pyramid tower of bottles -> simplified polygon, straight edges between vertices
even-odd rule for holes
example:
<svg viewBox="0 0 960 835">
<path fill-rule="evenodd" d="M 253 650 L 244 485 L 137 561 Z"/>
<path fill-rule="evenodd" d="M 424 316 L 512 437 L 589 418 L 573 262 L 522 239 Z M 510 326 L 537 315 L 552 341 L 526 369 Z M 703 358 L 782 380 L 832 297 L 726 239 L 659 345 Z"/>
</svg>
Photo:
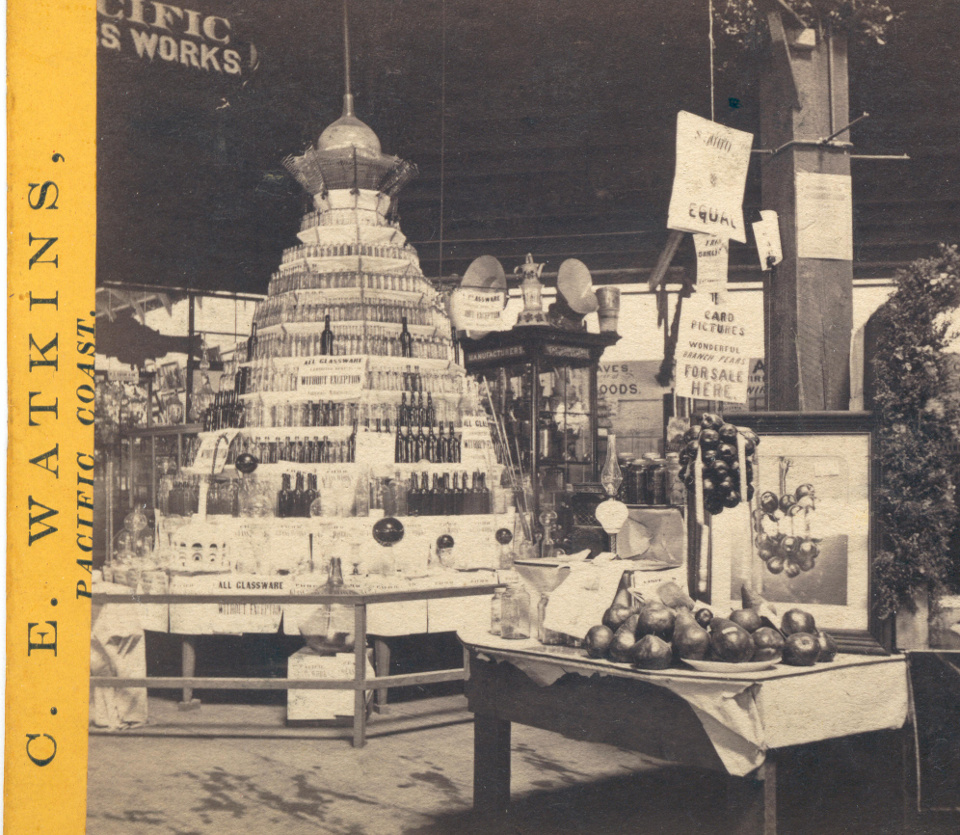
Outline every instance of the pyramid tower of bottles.
<svg viewBox="0 0 960 835">
<path fill-rule="evenodd" d="M 354 115 L 352 95 L 345 94 L 343 114 L 302 155 L 285 158 L 284 164 L 313 198 L 314 208 L 302 218 L 297 244 L 285 250 L 279 267 L 270 280 L 268 294 L 256 307 L 238 392 L 243 408 L 244 448 L 266 464 L 283 464 L 286 471 L 313 464 L 365 464 L 372 484 L 368 501 L 376 508 L 381 481 L 398 478 L 403 499 L 427 492 L 427 475 L 441 493 L 464 492 L 467 470 L 472 479 L 469 491 L 486 497 L 468 496 L 468 508 L 454 499 L 426 513 L 491 512 L 487 479 L 495 465 L 484 411 L 479 407 L 475 385 L 456 361 L 451 325 L 441 296 L 421 271 L 417 254 L 394 220 L 397 192 L 417 174 L 413 164 L 382 153 L 375 133 Z M 360 484 L 327 484 L 332 492 L 360 494 Z M 305 507 L 290 513 L 280 506 L 278 515 L 307 515 Z M 321 468 L 304 468 L 313 481 Z M 411 505 L 395 511 L 423 512 Z M 364 513 L 357 500 L 352 512 Z"/>
</svg>

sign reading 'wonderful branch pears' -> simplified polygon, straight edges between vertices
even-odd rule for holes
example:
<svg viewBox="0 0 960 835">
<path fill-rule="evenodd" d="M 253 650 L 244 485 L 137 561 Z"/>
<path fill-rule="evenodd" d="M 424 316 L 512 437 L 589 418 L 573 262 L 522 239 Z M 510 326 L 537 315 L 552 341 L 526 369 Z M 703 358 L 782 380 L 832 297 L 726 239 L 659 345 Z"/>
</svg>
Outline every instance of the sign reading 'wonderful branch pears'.
<svg viewBox="0 0 960 835">
<path fill-rule="evenodd" d="M 679 111 L 677 124 L 676 169 L 668 215 L 667 228 L 694 233 L 705 233 L 746 243 L 747 238 L 742 213 L 742 204 L 753 138 L 752 134 L 726 127 L 688 112 Z"/>
<path fill-rule="evenodd" d="M 752 321 L 749 313 L 730 300 L 715 305 L 707 294 L 698 293 L 685 300 L 681 313 L 679 337 L 676 352 L 675 392 L 677 396 L 746 404 L 748 395 L 750 360 L 755 351 L 756 334 L 751 332 Z"/>
</svg>

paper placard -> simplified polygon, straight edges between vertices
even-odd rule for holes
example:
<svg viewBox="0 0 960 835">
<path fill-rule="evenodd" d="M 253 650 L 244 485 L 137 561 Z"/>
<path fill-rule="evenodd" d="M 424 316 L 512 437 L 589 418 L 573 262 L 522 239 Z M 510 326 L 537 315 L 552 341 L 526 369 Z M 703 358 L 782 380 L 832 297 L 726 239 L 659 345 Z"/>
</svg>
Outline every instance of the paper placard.
<svg viewBox="0 0 960 835">
<path fill-rule="evenodd" d="M 582 639 L 591 628 L 601 623 L 604 612 L 612 604 L 624 572 L 630 566 L 622 561 L 600 565 L 589 563 L 575 563 L 557 588 L 551 592 L 544 622 L 545 628 Z"/>
<path fill-rule="evenodd" d="M 679 338 L 676 351 L 676 396 L 743 403 L 747 402 L 752 341 L 756 338 L 750 331 L 753 322 L 734 304 L 729 301 L 715 305 L 709 296 L 698 293 L 685 301 L 681 312 Z"/>
<path fill-rule="evenodd" d="M 359 398 L 363 389 L 366 373 L 368 357 L 362 355 L 354 356 L 315 356 L 302 359 L 298 370 L 297 379 L 298 393 L 302 395 L 314 395 L 325 400 L 349 400 Z"/>
<path fill-rule="evenodd" d="M 457 330 L 494 331 L 502 329 L 502 315 L 504 307 L 504 292 L 499 290 L 461 287 L 451 293 L 450 310 L 451 319 Z"/>
<path fill-rule="evenodd" d="M 796 172 L 797 245 L 799 258 L 839 260 L 853 260 L 852 216 L 852 196 L 851 177 L 847 175 L 825 174 L 809 172 Z"/>
<path fill-rule="evenodd" d="M 693 236 L 697 258 L 697 273 L 696 286 L 697 292 L 706 293 L 714 293 L 723 292 L 726 288 L 728 276 L 728 261 L 729 243 L 728 239 L 714 235 L 696 232 Z"/>
<path fill-rule="evenodd" d="M 742 212 L 742 204 L 753 139 L 752 134 L 726 127 L 681 110 L 677 119 L 676 170 L 668 215 L 667 228 L 680 231 L 712 234 L 746 243 L 746 236 Z"/>
<path fill-rule="evenodd" d="M 240 429 L 227 429 L 214 434 L 207 434 L 203 436 L 193 463 L 189 469 L 206 474 L 217 474 L 222 473 L 227 461 L 230 447 L 233 440 L 239 433 Z"/>
<path fill-rule="evenodd" d="M 778 216 L 777 212 L 770 210 L 760 210 L 761 220 L 752 224 L 761 268 L 765 271 L 780 263 L 783 259 Z"/>
<path fill-rule="evenodd" d="M 266 594 L 285 595 L 291 593 L 293 580 L 279 575 L 247 574 L 232 574 L 227 573 L 195 576 L 175 576 L 170 579 L 170 594 L 215 594 L 234 598 L 211 604 L 170 604 L 170 632 L 184 634 L 217 634 L 272 633 L 279 629 L 283 608 L 281 604 L 259 603 L 245 603 L 242 597 L 247 594 Z"/>
</svg>

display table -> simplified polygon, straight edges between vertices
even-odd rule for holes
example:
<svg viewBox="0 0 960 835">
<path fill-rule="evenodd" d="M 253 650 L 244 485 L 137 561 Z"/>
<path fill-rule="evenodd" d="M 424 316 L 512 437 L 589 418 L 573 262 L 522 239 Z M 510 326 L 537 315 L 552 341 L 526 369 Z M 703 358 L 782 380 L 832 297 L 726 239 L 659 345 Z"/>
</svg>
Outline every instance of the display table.
<svg viewBox="0 0 960 835">
<path fill-rule="evenodd" d="M 476 596 L 490 596 L 501 585 L 497 582 L 471 582 L 451 575 L 408 584 L 403 590 L 386 590 L 360 593 L 345 587 L 343 593 L 283 594 L 251 592 L 242 594 L 223 591 L 217 594 L 138 594 L 128 589 L 119 592 L 112 584 L 106 591 L 95 585 L 93 596 L 93 605 L 163 604 L 172 606 L 180 604 L 229 606 L 238 603 L 251 607 L 267 604 L 315 606 L 331 604 L 354 607 L 355 661 L 354 679 L 278 679 L 180 676 L 164 677 L 91 675 L 91 686 L 98 688 L 203 688 L 227 690 L 349 689 L 355 692 L 353 743 L 358 748 L 365 744 L 366 722 L 365 698 L 367 691 L 389 687 L 401 687 L 464 679 L 464 668 L 437 671 L 367 678 L 365 656 L 368 631 L 367 617 L 368 607 L 372 605 Z"/>
<path fill-rule="evenodd" d="M 838 656 L 832 663 L 803 668 L 779 665 L 769 670 L 732 676 L 681 669 L 642 672 L 627 665 L 589 659 L 583 650 L 561 647 L 545 647 L 534 641 L 506 641 L 482 632 L 463 631 L 460 636 L 468 655 L 467 697 L 475 718 L 474 807 L 483 812 L 503 811 L 510 801 L 510 724 L 514 722 L 553 731 L 574 739 L 618 745 L 660 760 L 763 780 L 759 798 L 763 833 L 776 832 L 777 763 L 781 753 L 824 740 L 900 729 L 906 721 L 908 698 L 905 657 Z"/>
</svg>

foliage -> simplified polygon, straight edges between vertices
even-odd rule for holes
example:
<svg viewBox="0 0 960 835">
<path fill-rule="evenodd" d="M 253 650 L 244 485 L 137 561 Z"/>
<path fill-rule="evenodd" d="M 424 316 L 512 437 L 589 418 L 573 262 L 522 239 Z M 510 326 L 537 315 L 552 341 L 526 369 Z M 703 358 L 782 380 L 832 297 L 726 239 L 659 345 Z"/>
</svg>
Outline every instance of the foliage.
<svg viewBox="0 0 960 835">
<path fill-rule="evenodd" d="M 950 389 L 957 384 L 949 379 L 944 349 L 956 335 L 951 329 L 950 314 L 960 306 L 960 256 L 956 246 L 942 246 L 938 257 L 918 260 L 897 275 L 895 292 L 876 314 L 878 336 L 874 360 L 875 380 L 874 410 L 878 416 L 877 445 L 881 475 L 877 506 L 881 530 L 880 548 L 875 561 L 878 613 L 883 616 L 896 612 L 901 605 L 912 606 L 912 593 L 922 588 L 932 592 L 934 599 L 946 590 L 958 572 L 950 546 L 960 518 L 956 501 L 956 475 L 960 470 L 960 404 Z"/>
<path fill-rule="evenodd" d="M 887 29 L 898 16 L 884 0 L 784 0 L 809 27 L 822 28 L 828 27 L 844 32 L 852 39 L 883 45 L 886 40 Z M 757 5 L 758 0 L 715 0 L 715 20 L 721 35 L 740 44 L 747 51 L 758 51 L 763 45 L 766 34 L 765 15 Z"/>
</svg>

